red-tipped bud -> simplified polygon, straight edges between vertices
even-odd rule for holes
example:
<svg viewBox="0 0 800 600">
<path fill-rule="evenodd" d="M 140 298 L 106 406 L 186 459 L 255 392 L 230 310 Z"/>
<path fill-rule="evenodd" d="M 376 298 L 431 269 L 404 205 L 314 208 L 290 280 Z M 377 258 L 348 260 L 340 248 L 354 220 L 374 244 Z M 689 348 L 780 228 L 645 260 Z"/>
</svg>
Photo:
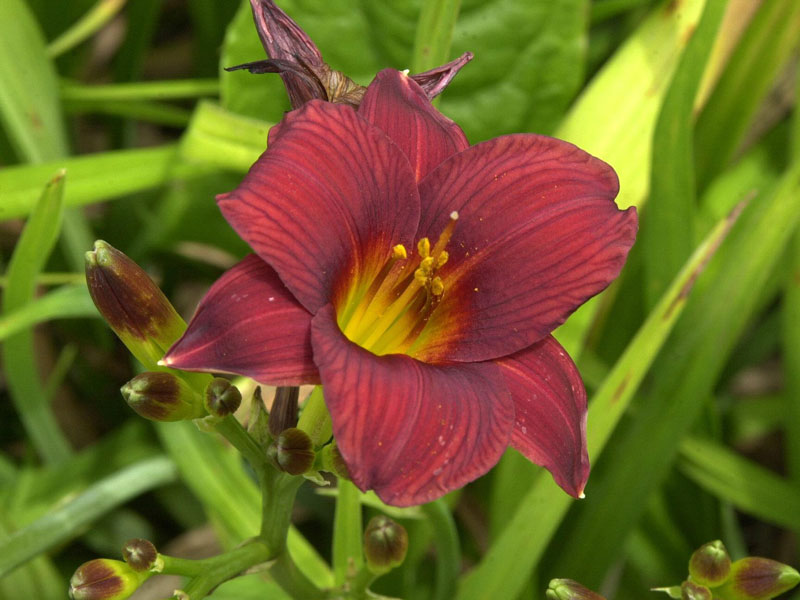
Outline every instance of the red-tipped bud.
<svg viewBox="0 0 800 600">
<path fill-rule="evenodd" d="M 122 386 L 121 391 L 124 398 L 131 408 L 141 416 L 154 421 L 175 421 L 200 418 L 207 414 L 203 404 L 203 399 L 187 384 L 181 378 L 170 372 L 147 372 L 137 376 Z"/>
<path fill-rule="evenodd" d="M 712 600 L 712 593 L 708 588 L 703 585 L 698 584 L 691 581 L 684 581 L 681 586 L 681 600 Z"/>
<path fill-rule="evenodd" d="M 268 427 L 270 434 L 274 437 L 278 437 L 283 430 L 296 427 L 298 422 L 298 408 L 299 388 L 295 386 L 288 387 L 277 387 L 269 415 Z"/>
<path fill-rule="evenodd" d="M 696 550 L 692 555 L 689 562 L 689 573 L 692 581 L 707 587 L 716 587 L 725 582 L 729 575 L 731 567 L 731 560 L 725 547 L 719 539 L 705 544 Z"/>
<path fill-rule="evenodd" d="M 606 600 L 602 596 L 571 579 L 552 579 L 550 582 L 546 591 L 546 598 L 549 600 Z"/>
<path fill-rule="evenodd" d="M 214 378 L 206 388 L 205 395 L 205 407 L 209 414 L 218 417 L 223 417 L 233 413 L 239 408 L 242 398 L 240 391 L 229 380 L 222 378 Z"/>
<path fill-rule="evenodd" d="M 321 451 L 322 469 L 331 473 L 342 479 L 350 480 L 349 470 L 334 440 L 332 443 L 325 446 Z"/>
<path fill-rule="evenodd" d="M 295 428 L 290 428 L 283 431 L 268 449 L 268 454 L 277 468 L 292 475 L 300 475 L 310 470 L 315 462 L 315 455 L 310 437 L 302 430 Z"/>
<path fill-rule="evenodd" d="M 87 284 L 91 296 L 98 310 L 118 336 L 138 360 L 148 368 L 155 369 L 158 361 L 183 332 L 187 326 L 164 295 L 142 268 L 125 255 L 102 240 L 97 240 L 92 251 L 85 254 Z"/>
<path fill-rule="evenodd" d="M 106 559 L 96 559 L 85 563 L 78 568 L 70 580 L 69 596 L 73 600 L 124 600 L 133 594 L 136 590 L 152 573 L 146 572 L 137 572 L 126 563 L 121 561 Z"/>
<path fill-rule="evenodd" d="M 800 572 L 787 565 L 770 559 L 757 557 L 748 557 L 736 561 L 732 564 L 729 578 L 722 586 L 714 590 L 714 596 L 726 600 L 769 600 L 796 586 L 800 581 Z"/>
<path fill-rule="evenodd" d="M 126 541 L 122 549 L 123 560 L 135 571 L 159 571 L 159 558 L 158 553 L 154 545 L 148 540 L 137 538 Z"/>
<path fill-rule="evenodd" d="M 408 535 L 404 527 L 385 516 L 379 515 L 371 519 L 367 526 L 364 536 L 364 549 L 368 570 L 377 575 L 383 574 L 401 565 L 405 558 L 408 547 Z"/>
</svg>

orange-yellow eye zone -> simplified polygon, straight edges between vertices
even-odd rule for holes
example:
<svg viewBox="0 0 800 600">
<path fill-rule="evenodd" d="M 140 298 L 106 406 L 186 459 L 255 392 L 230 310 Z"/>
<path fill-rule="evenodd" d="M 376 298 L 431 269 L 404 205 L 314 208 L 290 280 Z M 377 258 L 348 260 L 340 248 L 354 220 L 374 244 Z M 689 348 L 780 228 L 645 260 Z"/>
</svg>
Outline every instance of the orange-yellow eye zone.
<svg viewBox="0 0 800 600">
<path fill-rule="evenodd" d="M 377 355 L 409 353 L 417 342 L 445 292 L 445 281 L 437 273 L 448 261 L 449 255 L 445 249 L 451 237 L 459 214 L 454 210 L 447 225 L 433 247 L 428 237 L 421 238 L 418 242 L 415 254 L 410 255 L 403 245 L 394 246 L 381 269 L 370 281 L 363 281 L 356 276 L 349 284 L 349 289 L 341 306 L 337 306 L 337 319 L 340 328 L 349 340 Z"/>
</svg>

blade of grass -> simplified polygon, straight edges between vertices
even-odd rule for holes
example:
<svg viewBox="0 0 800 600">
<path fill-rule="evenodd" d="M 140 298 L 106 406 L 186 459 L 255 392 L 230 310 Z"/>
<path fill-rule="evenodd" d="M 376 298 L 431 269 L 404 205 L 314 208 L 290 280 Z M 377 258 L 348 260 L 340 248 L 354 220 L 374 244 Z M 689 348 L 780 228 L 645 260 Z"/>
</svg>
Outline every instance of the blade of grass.
<svg viewBox="0 0 800 600">
<path fill-rule="evenodd" d="M 52 413 L 37 370 L 32 330 L 26 329 L 6 338 L 2 348 L 2 356 L 11 397 L 17 412 L 38 454 L 47 462 L 58 462 L 69 456 L 71 448 Z M 59 234 L 63 210 L 64 171 L 52 179 L 45 189 L 37 206 L 25 227 L 13 254 L 7 272 L 7 283 L 2 303 L 4 316 L 21 309 L 34 297 L 36 279 L 47 259 Z"/>
<path fill-rule="evenodd" d="M 695 142 L 697 161 L 697 179 L 700 189 L 704 188 L 732 159 L 747 132 L 754 114 L 800 39 L 800 4 L 795 0 L 765 0 L 733 54 L 727 67 L 714 90 L 698 120 Z"/>
<path fill-rule="evenodd" d="M 47 51 L 50 57 L 54 58 L 68 51 L 90 37 L 99 30 L 119 12 L 125 4 L 126 0 L 99 0 L 91 10 L 49 44 Z"/>
<path fill-rule="evenodd" d="M 731 502 L 739 510 L 770 523 L 800 532 L 800 496 L 797 492 L 797 487 L 776 474 L 711 440 L 687 436 L 680 444 L 679 468 L 700 486 L 721 499 Z"/>
<path fill-rule="evenodd" d="M 736 215 L 732 215 L 718 224 L 694 253 L 645 322 L 595 394 L 589 407 L 587 438 L 590 456 L 594 461 L 605 447 L 606 443 L 684 307 L 694 282 L 729 231 Z M 573 500 L 562 492 L 549 476 L 540 473 L 520 504 L 513 517 L 476 569 L 467 575 L 459 587 L 458 600 L 490 599 L 500 597 L 514 598 L 524 586 Z"/>
<path fill-rule="evenodd" d="M 144 101 L 68 100 L 64 102 L 65 111 L 72 114 L 104 114 L 180 128 L 184 128 L 189 124 L 191 117 L 191 112 L 183 108 L 161 103 Z"/>
<path fill-rule="evenodd" d="M 0 578 L 0 598 L 31 598 L 47 600 L 51 599 L 62 598 L 67 585 L 49 557 L 45 556 L 38 556 L 23 566 Z M 5 514 L 0 514 L 0 539 L 4 539 L 13 532 L 12 524 Z"/>
<path fill-rule="evenodd" d="M 632 423 L 603 456 L 603 479 L 596 479 L 586 493 L 595 493 L 596 501 L 582 504 L 566 525 L 565 539 L 581 539 L 581 544 L 571 545 L 569 555 L 562 553 L 554 558 L 553 572 L 568 573 L 589 587 L 598 585 L 643 511 L 649 496 L 663 480 L 676 456 L 679 443 L 699 415 L 731 350 L 761 299 L 761 291 L 800 220 L 800 161 L 782 177 L 776 190 L 761 195 L 746 208 L 718 257 L 703 278 L 669 344 L 669 352 L 663 352 L 653 369 L 653 386 L 646 401 L 639 406 Z"/>
<path fill-rule="evenodd" d="M 639 237 L 644 255 L 645 293 L 649 309 L 656 304 L 671 280 L 691 253 L 695 240 L 694 227 L 696 208 L 693 144 L 694 101 L 721 22 L 724 15 L 727 0 L 708 0 L 699 24 L 686 47 L 667 91 L 655 128 L 653 142 L 653 159 L 650 176 L 650 194 Z"/>
<path fill-rule="evenodd" d="M 90 317 L 99 316 L 85 286 L 64 286 L 48 293 L 12 311 L 0 315 L 0 343 L 8 337 L 25 329 L 49 320 L 71 317 Z"/>
<path fill-rule="evenodd" d="M 85 85 L 78 82 L 66 80 L 61 82 L 60 90 L 62 101 L 83 102 L 103 102 L 159 100 L 193 98 L 211 96 L 217 96 L 219 92 L 219 81 L 215 79 L 181 79 L 172 80 L 120 83 L 101 85 Z"/>
<path fill-rule="evenodd" d="M 448 61 L 455 24 L 457 20 L 460 8 L 461 0 L 430 0 L 422 4 L 421 13 L 417 25 L 411 64 L 411 71 L 415 73 L 423 72 L 436 67 Z"/>
<path fill-rule="evenodd" d="M 0 577 L 47 549 L 64 542 L 80 534 L 84 527 L 113 508 L 153 488 L 173 482 L 178 474 L 174 463 L 163 455 L 141 461 L 118 472 L 92 485 L 77 497 L 46 514 L 29 525 L 13 533 L 0 544 Z"/>
</svg>

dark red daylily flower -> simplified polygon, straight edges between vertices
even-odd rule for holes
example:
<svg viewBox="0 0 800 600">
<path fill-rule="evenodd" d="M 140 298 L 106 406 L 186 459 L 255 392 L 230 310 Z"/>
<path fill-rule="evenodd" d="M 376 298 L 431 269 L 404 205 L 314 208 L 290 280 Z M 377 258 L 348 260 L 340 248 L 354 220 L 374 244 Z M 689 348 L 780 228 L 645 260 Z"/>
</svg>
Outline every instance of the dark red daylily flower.
<svg viewBox="0 0 800 600">
<path fill-rule="evenodd" d="M 532 134 L 507 135 L 470 147 L 460 128 L 433 108 L 421 87 L 403 73 L 386 69 L 371 83 L 359 108 L 313 100 L 291 113 L 270 132 L 269 147 L 236 190 L 217 199 L 225 218 L 255 251 L 218 280 L 201 303 L 185 335 L 169 350 L 164 363 L 183 369 L 232 372 L 274 385 L 322 383 L 337 445 L 360 489 L 374 489 L 387 504 L 408 505 L 429 501 L 480 476 L 493 466 L 509 444 L 533 461 L 549 469 L 559 485 L 572 495 L 581 495 L 589 470 L 585 441 L 586 395 L 577 369 L 550 332 L 588 298 L 604 289 L 618 274 L 636 235 L 636 210 L 619 211 L 614 203 L 619 181 L 611 167 L 567 142 Z"/>
</svg>

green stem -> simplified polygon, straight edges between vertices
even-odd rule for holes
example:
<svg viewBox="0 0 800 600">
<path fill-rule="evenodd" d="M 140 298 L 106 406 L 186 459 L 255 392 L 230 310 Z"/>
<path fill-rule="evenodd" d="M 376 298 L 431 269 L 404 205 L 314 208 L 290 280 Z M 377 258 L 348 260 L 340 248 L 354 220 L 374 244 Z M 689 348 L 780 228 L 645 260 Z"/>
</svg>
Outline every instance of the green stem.
<svg viewBox="0 0 800 600">
<path fill-rule="evenodd" d="M 287 552 L 283 552 L 275 561 L 269 570 L 272 577 L 281 587 L 285 591 L 293 598 L 300 600 L 321 600 L 326 597 L 325 593 L 314 585 L 298 568 Z"/>
<path fill-rule="evenodd" d="M 450 510 L 442 499 L 421 506 L 434 531 L 433 537 L 437 556 L 436 581 L 433 600 L 448 600 L 455 597 L 457 579 L 460 568 L 460 545 L 457 530 Z"/>
<path fill-rule="evenodd" d="M 333 544 L 333 565 L 336 586 L 344 585 L 352 566 L 358 570 L 363 564 L 363 538 L 362 515 L 359 491 L 352 482 L 339 478 L 338 483 L 338 491 L 334 519 Z"/>
<path fill-rule="evenodd" d="M 350 590 L 347 598 L 354 600 L 362 600 L 367 598 L 367 591 L 369 587 L 378 577 L 365 566 L 364 565 L 352 579 L 350 583 Z"/>
<path fill-rule="evenodd" d="M 215 430 L 228 440 L 244 457 L 251 465 L 257 473 L 265 473 L 273 470 L 267 460 L 265 452 L 261 448 L 233 415 L 229 415 L 214 423 Z"/>
<path fill-rule="evenodd" d="M 160 554 L 160 557 L 163 562 L 163 567 L 159 574 L 180 575 L 190 577 L 195 577 L 201 575 L 207 568 L 204 560 L 196 560 L 186 559 Z"/>
<path fill-rule="evenodd" d="M 190 581 L 184 590 L 188 600 L 198 600 L 205 597 L 215 588 L 222 583 L 258 564 L 268 561 L 271 555 L 269 548 L 259 540 L 253 540 L 229 552 L 207 560 L 196 561 L 202 568 L 201 574 Z"/>
</svg>

